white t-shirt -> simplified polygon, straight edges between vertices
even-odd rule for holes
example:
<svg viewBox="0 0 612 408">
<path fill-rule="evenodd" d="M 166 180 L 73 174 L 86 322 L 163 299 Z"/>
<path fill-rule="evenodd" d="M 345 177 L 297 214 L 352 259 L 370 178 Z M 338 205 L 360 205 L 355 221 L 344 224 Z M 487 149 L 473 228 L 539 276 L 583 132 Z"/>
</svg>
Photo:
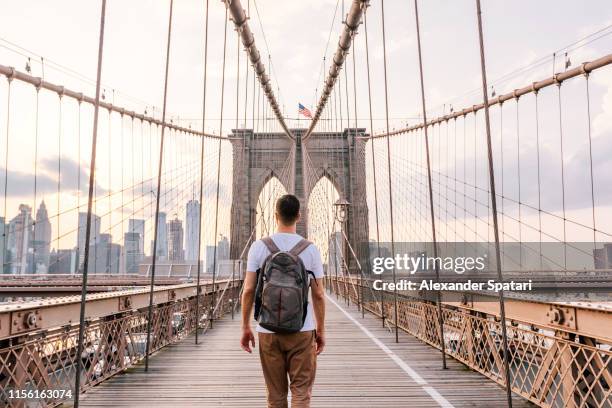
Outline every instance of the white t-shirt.
<svg viewBox="0 0 612 408">
<path fill-rule="evenodd" d="M 306 269 L 314 274 L 315 278 L 323 278 L 324 274 L 320 252 L 313 243 L 305 249 L 299 256 L 303 262 Z M 270 253 L 267 247 L 261 240 L 257 240 L 251 246 L 248 254 L 247 263 L 247 273 L 255 273 L 262 265 Z M 274 242 L 281 251 L 290 251 L 303 237 L 297 234 L 291 233 L 276 233 L 270 236 Z M 305 321 L 301 331 L 310 331 L 316 328 L 313 309 L 311 302 L 309 302 Z M 255 331 L 265 333 L 273 333 L 273 332 L 263 328 L 258 325 Z"/>
</svg>

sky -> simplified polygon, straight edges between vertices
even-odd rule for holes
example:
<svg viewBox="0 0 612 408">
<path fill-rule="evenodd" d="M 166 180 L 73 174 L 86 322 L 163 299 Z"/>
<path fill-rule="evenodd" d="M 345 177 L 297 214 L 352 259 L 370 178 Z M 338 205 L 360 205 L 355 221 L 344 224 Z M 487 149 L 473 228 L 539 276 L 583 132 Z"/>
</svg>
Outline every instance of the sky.
<svg viewBox="0 0 612 408">
<path fill-rule="evenodd" d="M 484 1 L 482 5 L 488 79 L 498 95 L 563 70 L 565 47 L 612 24 L 612 8 L 607 0 L 576 1 Z M 24 0 L 5 4 L 0 19 L 0 64 L 23 70 L 29 56 L 33 74 L 47 80 L 93 96 L 94 92 L 101 2 L 69 0 Z M 323 80 L 323 58 L 329 61 L 335 51 L 341 27 L 341 15 L 349 9 L 349 0 L 286 1 L 270 0 L 242 0 L 248 10 L 257 45 L 271 72 L 275 92 L 287 118 L 296 118 L 298 102 L 312 109 Z M 104 99 L 127 108 L 161 117 L 169 0 L 108 0 L 102 75 Z M 472 105 L 482 100 L 475 1 L 419 1 L 427 109 L 429 118 Z M 177 123 L 202 129 L 204 24 L 205 1 L 175 0 L 169 71 L 167 117 Z M 230 22 L 228 29 L 223 114 L 221 108 L 224 24 L 225 9 L 220 1 L 210 1 L 205 131 L 226 134 L 235 126 L 244 126 L 245 56 Z M 392 0 L 385 1 L 390 128 L 420 123 L 421 109 L 413 2 Z M 65 127 L 77 120 L 75 106 L 63 106 L 65 138 L 69 139 L 60 151 L 53 141 L 58 106 L 52 95 L 41 95 L 41 152 L 39 158 L 42 181 L 47 173 L 53 185 L 53 167 L 59 154 L 64 155 L 64 172 L 72 166 L 81 179 L 88 173 L 76 157 L 89 146 L 74 147 L 76 130 Z M 385 129 L 385 115 L 380 1 L 372 1 L 368 13 L 368 35 L 372 82 L 373 129 L 367 131 L 377 134 Z M 594 138 L 600 141 L 598 152 L 609 152 L 611 143 L 602 143 L 612 130 L 612 76 L 610 68 L 592 76 L 591 94 Z M 13 112 L 13 131 L 28 134 L 13 146 L 12 169 L 27 174 L 33 159 L 24 146 L 33 140 L 32 118 L 36 94 L 26 87 L 13 87 L 13 103 L 28 107 Z M 357 115 L 350 106 L 351 123 L 357 117 L 357 126 L 369 127 L 364 25 L 360 26 L 354 49 L 348 57 L 350 82 L 354 55 L 356 63 Z M 611 52 L 612 34 L 570 48 L 568 55 L 573 67 Z M 121 171 L 111 168 L 102 172 L 97 191 L 102 195 L 110 188 L 125 185 L 116 181 Z M 567 162 L 580 162 L 585 139 L 569 138 Z M 197 159 L 193 142 L 185 141 L 174 153 L 188 164 Z M 105 119 L 117 133 L 132 125 Z M 552 115 L 554 95 L 542 107 L 542 115 Z M 567 119 L 570 130 L 585 125 L 570 114 Z M 609 168 L 609 161 L 603 154 L 598 174 L 605 175 Z M 108 144 L 99 153 L 110 160 L 114 151 Z M 252 99 L 252 72 L 249 72 L 248 105 Z M 247 111 L 246 127 L 252 127 L 252 113 Z M 14 209 L 21 198 L 17 196 L 7 205 Z M 6 83 L 1 83 L 0 97 L 6 98 Z M 238 120 L 236 116 L 236 87 L 239 87 Z M 289 119 L 290 128 L 307 124 Z M 135 178 L 154 175 L 143 169 Z M 0 113 L 0 125 L 5 126 L 6 118 Z M 237 54 L 240 60 L 240 73 L 237 78 Z M 59 208 L 62 197 L 52 197 Z M 600 207 L 610 206 L 607 196 Z M 148 131 L 136 129 L 139 138 Z M 91 112 L 83 112 L 84 118 L 90 118 Z M 571 90 L 565 98 L 574 99 Z M 573 92 L 580 96 L 578 84 Z M 562 50 L 553 60 L 553 52 Z M 67 178 L 64 185 L 75 183 Z M 145 158 L 139 163 L 145 169 Z"/>
<path fill-rule="evenodd" d="M 316 89 L 322 82 L 321 65 L 329 37 L 328 61 L 335 50 L 339 34 L 343 0 L 319 0 L 314 2 L 261 0 L 257 2 L 258 18 L 253 1 L 246 0 L 243 5 L 251 9 L 251 27 L 264 60 L 271 56 L 273 82 L 280 87 L 280 99 L 289 117 L 296 117 L 298 101 L 312 108 Z M 483 1 L 483 18 L 489 82 L 542 57 L 550 57 L 554 51 L 612 23 L 612 10 L 605 1 L 589 1 L 587 9 L 582 2 L 560 1 Z M 110 99 L 113 89 L 144 103 L 127 100 L 125 104 L 161 107 L 169 1 L 150 0 L 110 1 L 107 6 L 106 30 L 102 79 Z M 25 0 L 4 5 L 1 20 L 0 37 L 90 78 L 95 78 L 100 6 L 98 1 L 59 1 Z M 479 60 L 474 1 L 421 1 L 420 14 L 427 101 L 432 114 L 442 113 L 442 105 L 479 87 L 480 81 Z M 170 70 L 168 111 L 174 116 L 200 121 L 202 98 L 204 1 L 175 0 L 174 10 Z M 394 0 L 385 2 L 390 93 L 390 118 L 406 118 L 418 115 L 420 107 L 413 3 Z M 224 6 L 213 0 L 209 5 L 210 15 L 208 76 L 209 128 L 218 132 Z M 373 1 L 369 10 L 369 36 L 373 85 L 374 118 L 383 119 L 382 50 L 379 2 Z M 236 33 L 231 26 L 228 31 L 225 112 L 230 123 L 235 111 L 235 86 Z M 611 43 L 609 36 L 569 55 L 575 63 L 609 50 Z M 366 95 L 363 34 L 363 28 L 357 38 L 358 94 Z M 46 77 L 69 85 L 73 79 L 47 68 Z M 9 65 L 23 67 L 25 58 L 2 52 Z M 367 108 L 363 103 L 358 116 L 366 118 Z M 40 64 L 32 63 L 34 73 L 40 75 Z M 552 73 L 552 61 L 544 72 Z M 334 26 L 332 21 L 337 4 L 338 8 Z M 344 9 L 348 10 L 350 2 L 345 0 Z M 391 122 L 399 126 L 405 119 Z M 243 71 L 245 56 L 241 53 Z M 265 40 L 259 22 L 261 18 Z M 377 120 L 376 127 L 384 123 Z"/>
</svg>

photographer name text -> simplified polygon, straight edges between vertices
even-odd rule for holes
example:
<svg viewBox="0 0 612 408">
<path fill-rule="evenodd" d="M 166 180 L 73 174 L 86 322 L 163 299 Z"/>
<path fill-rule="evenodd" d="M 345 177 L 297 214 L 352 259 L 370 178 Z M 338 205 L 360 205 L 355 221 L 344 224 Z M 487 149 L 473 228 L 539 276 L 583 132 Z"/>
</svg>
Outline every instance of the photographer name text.
<svg viewBox="0 0 612 408">
<path fill-rule="evenodd" d="M 401 279 L 396 282 L 389 282 L 381 280 L 375 280 L 372 287 L 376 290 L 394 291 L 415 290 L 438 291 L 493 291 L 497 292 L 502 291 L 532 291 L 532 281 L 524 282 L 517 282 L 513 281 L 505 282 L 500 282 L 493 280 L 489 280 L 486 282 L 474 282 L 470 280 L 463 282 L 435 282 L 431 280 L 414 281 L 405 279 Z"/>
</svg>

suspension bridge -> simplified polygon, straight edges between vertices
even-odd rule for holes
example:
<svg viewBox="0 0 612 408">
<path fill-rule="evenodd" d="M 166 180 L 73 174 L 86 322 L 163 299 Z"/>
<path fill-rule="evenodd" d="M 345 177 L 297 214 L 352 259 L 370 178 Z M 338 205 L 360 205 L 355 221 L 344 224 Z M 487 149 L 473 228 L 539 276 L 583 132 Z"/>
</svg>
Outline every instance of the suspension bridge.
<svg viewBox="0 0 612 408">
<path fill-rule="evenodd" d="M 196 125 L 168 113 L 177 2 L 168 0 L 163 83 L 162 109 L 117 103 L 121 94 L 102 85 L 108 19 L 106 0 L 101 0 L 95 80 L 87 80 L 88 92 L 47 79 L 44 68 L 69 71 L 61 65 L 40 58 L 41 76 L 34 72 L 36 60 L 15 44 L 1 43 L 27 59 L 24 70 L 0 63 L 0 156 L 2 171 L 0 305 L 0 404 L 9 407 L 96 406 L 265 406 L 265 389 L 257 357 L 240 352 L 238 311 L 249 244 L 275 230 L 274 200 L 285 192 L 295 194 L 303 205 L 298 231 L 320 247 L 326 270 L 328 348 L 319 358 L 312 406 L 362 407 L 384 406 L 612 408 L 612 225 L 610 221 L 609 153 L 612 141 L 603 100 L 609 95 L 612 54 L 601 54 L 573 65 L 566 53 L 612 33 L 607 27 L 552 56 L 553 72 L 541 70 L 510 90 L 508 78 L 487 82 L 487 19 L 479 1 L 463 4 L 473 16 L 479 85 L 468 106 L 444 105 L 442 114 L 428 103 L 428 73 L 423 67 L 435 50 L 422 46 L 419 1 L 407 2 L 407 17 L 413 20 L 418 87 L 401 96 L 415 101 L 419 115 L 398 123 L 390 114 L 393 105 L 388 2 L 361 0 L 337 3 L 329 36 L 339 35 L 337 46 L 325 50 L 313 109 L 301 125 L 286 113 L 256 1 L 203 2 L 202 114 Z M 487 279 L 533 281 L 535 292 L 404 290 L 395 284 L 415 277 L 395 264 L 380 276 L 374 261 L 406 254 L 440 257 L 484 251 L 488 258 Z M 430 275 L 432 282 L 447 278 L 437 263 Z M 225 12 L 221 25 L 212 24 L 216 9 Z M 209 47 L 223 46 L 213 64 Z M 378 279 L 395 285 L 379 290 Z M 255 37 L 256 21 L 264 38 Z M 220 115 L 210 120 L 213 107 Z"/>
</svg>

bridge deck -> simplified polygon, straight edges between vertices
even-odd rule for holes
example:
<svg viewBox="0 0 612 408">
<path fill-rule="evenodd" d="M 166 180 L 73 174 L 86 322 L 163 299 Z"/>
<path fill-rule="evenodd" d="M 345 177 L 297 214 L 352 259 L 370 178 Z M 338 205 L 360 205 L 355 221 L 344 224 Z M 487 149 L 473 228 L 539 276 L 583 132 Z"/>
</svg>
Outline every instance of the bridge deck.
<svg viewBox="0 0 612 408">
<path fill-rule="evenodd" d="M 394 341 L 394 334 L 381 327 L 380 321 L 368 315 L 363 319 L 355 307 L 349 307 L 332 297 L 328 301 L 328 348 L 319 358 L 317 377 L 313 394 L 313 407 L 449 407 L 506 407 L 505 391 L 491 381 L 449 358 L 449 370 L 441 370 L 440 352 L 402 332 L 398 345 Z M 204 335 L 200 345 L 194 345 L 192 337 L 164 349 L 151 358 L 149 374 L 143 372 L 142 365 L 99 385 L 84 395 L 81 405 L 85 407 L 108 406 L 110 402 L 114 407 L 198 407 L 265 407 L 265 390 L 257 353 L 248 355 L 238 348 L 239 320 L 227 317 L 217 322 L 215 327 Z M 526 407 L 532 405 L 516 397 L 514 407 Z"/>
</svg>

